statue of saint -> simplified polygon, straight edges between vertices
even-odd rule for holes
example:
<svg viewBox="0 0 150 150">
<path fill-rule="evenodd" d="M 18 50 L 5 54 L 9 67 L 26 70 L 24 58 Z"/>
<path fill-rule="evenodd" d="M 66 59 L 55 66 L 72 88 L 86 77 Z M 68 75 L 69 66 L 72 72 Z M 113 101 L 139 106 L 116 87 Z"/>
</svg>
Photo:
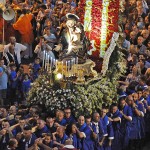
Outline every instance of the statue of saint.
<svg viewBox="0 0 150 150">
<path fill-rule="evenodd" d="M 84 31 L 84 29 L 82 25 L 78 20 L 79 20 L 79 17 L 74 14 L 69 13 L 66 15 L 67 19 L 66 23 L 66 27 L 62 32 L 60 38 L 59 43 L 54 50 L 59 51 L 59 59 L 65 61 L 71 60 L 71 59 L 79 57 L 78 58 L 78 63 L 81 64 L 85 63 L 87 56 L 87 51 L 89 47 L 89 41 L 86 37 Z"/>
</svg>

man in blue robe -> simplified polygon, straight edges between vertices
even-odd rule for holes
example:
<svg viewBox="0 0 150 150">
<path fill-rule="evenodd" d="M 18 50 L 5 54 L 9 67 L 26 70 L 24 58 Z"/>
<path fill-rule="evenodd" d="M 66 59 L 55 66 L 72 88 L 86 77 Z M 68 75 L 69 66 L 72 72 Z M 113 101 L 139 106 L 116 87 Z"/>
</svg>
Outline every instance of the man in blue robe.
<svg viewBox="0 0 150 150">
<path fill-rule="evenodd" d="M 76 122 L 75 118 L 73 117 L 71 113 L 71 109 L 69 108 L 65 108 L 64 112 L 65 114 L 65 119 L 67 124 L 74 123 Z"/>
<path fill-rule="evenodd" d="M 91 126 L 94 133 L 96 133 L 97 136 L 95 140 L 94 138 L 94 149 L 97 150 L 103 150 L 103 147 L 105 136 L 107 136 L 107 135 L 106 131 L 107 132 L 105 129 L 106 132 L 104 132 L 103 124 L 102 123 L 102 119 L 100 119 L 100 117 L 99 113 L 95 112 L 93 115 L 93 117 L 92 126 Z"/>
<path fill-rule="evenodd" d="M 113 122 L 109 121 L 108 115 L 107 117 L 108 107 L 107 106 L 103 106 L 101 112 L 101 120 L 103 125 L 104 131 L 105 140 L 103 146 L 104 144 L 103 148 L 104 146 L 104 150 L 111 150 L 112 140 L 113 142 L 114 137 L 114 133 L 112 125 L 112 123 Z"/>
<path fill-rule="evenodd" d="M 113 122 L 112 123 L 113 128 L 114 132 L 114 139 L 112 145 L 112 150 L 122 150 L 122 146 L 121 141 L 122 135 L 120 129 L 122 115 L 119 110 L 117 104 L 113 103 L 110 107 L 110 112 L 108 113 L 109 121 Z"/>
<path fill-rule="evenodd" d="M 126 97 L 123 97 L 119 99 L 119 108 L 120 112 L 122 115 L 121 127 L 122 139 L 122 143 L 123 149 L 126 149 L 128 146 L 130 137 L 129 136 L 131 126 L 132 116 L 132 111 L 131 107 L 126 104 Z"/>
<path fill-rule="evenodd" d="M 64 117 L 64 112 L 63 111 L 59 111 L 58 114 L 58 115 L 55 121 L 55 125 L 56 127 L 61 126 L 66 126 L 67 123 Z"/>
<path fill-rule="evenodd" d="M 150 138 L 150 94 L 148 89 L 144 90 L 143 93 L 144 101 L 142 102 L 146 105 L 144 105 L 146 109 L 146 113 L 144 117 L 145 121 L 145 127 L 146 137 L 149 138 Z"/>
<path fill-rule="evenodd" d="M 78 121 L 78 123 L 77 128 L 78 126 L 77 133 L 78 135 L 81 140 L 81 144 L 82 146 L 81 150 L 94 150 L 94 143 L 91 137 L 92 133 L 92 131 L 90 127 L 85 123 L 85 119 L 84 116 L 79 116 Z"/>
<path fill-rule="evenodd" d="M 129 135 L 130 139 L 130 143 L 129 148 L 139 149 L 140 148 L 140 144 L 139 140 L 141 139 L 141 130 L 142 132 L 141 123 L 141 118 L 144 117 L 144 112 L 143 114 L 141 107 L 142 109 L 142 107 L 141 103 L 136 102 L 136 99 L 138 99 L 138 94 L 136 93 L 132 94 L 134 95 L 129 95 L 126 100 L 127 104 L 131 107 L 133 116 L 132 115 L 132 120 L 131 127 Z"/>
<path fill-rule="evenodd" d="M 54 143 L 58 148 L 63 148 L 66 140 L 68 139 L 68 137 L 65 133 L 65 128 L 63 126 L 59 126 L 56 131 L 57 132 L 53 133 L 53 137 Z"/>
<path fill-rule="evenodd" d="M 49 133 L 50 132 L 46 125 L 45 126 L 45 121 L 41 119 L 38 119 L 37 122 L 37 131 L 36 129 L 35 134 L 38 138 L 43 136 L 41 135 L 44 133 Z"/>
<path fill-rule="evenodd" d="M 23 135 L 23 136 L 19 142 L 18 146 L 18 150 L 25 150 L 31 147 L 31 145 L 32 147 L 34 143 L 37 138 L 36 137 L 33 133 L 32 134 L 31 127 L 30 126 L 26 126 L 25 128 L 24 126 Z"/>
</svg>

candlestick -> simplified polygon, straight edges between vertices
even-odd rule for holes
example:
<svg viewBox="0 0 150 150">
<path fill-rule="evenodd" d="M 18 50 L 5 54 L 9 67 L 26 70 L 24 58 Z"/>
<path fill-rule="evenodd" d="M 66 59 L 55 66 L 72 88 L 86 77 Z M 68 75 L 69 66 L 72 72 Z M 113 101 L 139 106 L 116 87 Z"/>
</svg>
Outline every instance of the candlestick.
<svg viewBox="0 0 150 150">
<path fill-rule="evenodd" d="M 57 70 L 57 66 L 58 60 L 56 60 L 56 63 L 55 66 Z"/>
<path fill-rule="evenodd" d="M 45 56 L 45 49 L 43 52 L 43 65 L 42 65 L 44 68 L 44 64 Z"/>
<path fill-rule="evenodd" d="M 50 59 L 50 55 L 48 53 L 48 60 L 47 71 L 49 71 Z"/>
<path fill-rule="evenodd" d="M 51 56 L 50 68 L 50 72 L 52 72 L 52 58 Z"/>
<path fill-rule="evenodd" d="M 68 77 L 70 77 L 70 61 L 68 61 Z"/>
<path fill-rule="evenodd" d="M 66 62 L 66 77 L 67 75 L 68 68 L 67 65 L 67 60 Z"/>
<path fill-rule="evenodd" d="M 46 51 L 45 58 L 45 68 L 46 70 L 47 62 L 47 53 Z"/>
<path fill-rule="evenodd" d="M 76 63 L 78 66 L 78 56 L 76 59 Z"/>
<path fill-rule="evenodd" d="M 72 65 L 71 68 L 72 72 L 72 76 L 74 76 L 74 58 L 70 61 L 72 61 Z"/>
<path fill-rule="evenodd" d="M 53 67 L 54 67 L 56 62 L 54 58 L 52 62 L 53 62 Z"/>
<path fill-rule="evenodd" d="M 75 57 L 74 60 L 74 69 L 73 67 L 74 77 L 76 72 L 75 71 L 75 66 L 76 68 L 75 63 Z"/>
</svg>

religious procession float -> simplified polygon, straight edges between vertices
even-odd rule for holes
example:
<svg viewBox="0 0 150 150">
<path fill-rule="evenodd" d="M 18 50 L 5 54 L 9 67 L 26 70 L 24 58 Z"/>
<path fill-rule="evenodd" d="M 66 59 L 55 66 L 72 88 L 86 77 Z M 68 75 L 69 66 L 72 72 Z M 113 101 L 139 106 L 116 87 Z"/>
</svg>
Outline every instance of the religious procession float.
<svg viewBox="0 0 150 150">
<path fill-rule="evenodd" d="M 43 73 L 39 77 L 33 84 L 31 89 L 29 93 L 29 104 L 39 104 L 44 106 L 47 110 L 52 111 L 59 109 L 63 109 L 66 107 L 70 107 L 76 116 L 84 112 L 91 113 L 101 108 L 103 103 L 109 104 L 113 102 L 117 101 L 117 91 L 118 79 L 125 73 L 126 67 L 126 61 L 124 56 L 124 51 L 121 46 L 123 38 L 121 28 L 119 25 L 121 24 L 121 14 L 123 10 L 123 2 L 120 0 L 80 0 L 79 7 L 77 15 L 68 13 L 66 16 L 67 19 L 66 24 L 67 27 L 64 29 L 59 40 L 58 45 L 54 48 L 59 54 L 59 59 L 56 60 L 51 58 L 46 51 L 44 51 L 43 62 Z"/>
</svg>

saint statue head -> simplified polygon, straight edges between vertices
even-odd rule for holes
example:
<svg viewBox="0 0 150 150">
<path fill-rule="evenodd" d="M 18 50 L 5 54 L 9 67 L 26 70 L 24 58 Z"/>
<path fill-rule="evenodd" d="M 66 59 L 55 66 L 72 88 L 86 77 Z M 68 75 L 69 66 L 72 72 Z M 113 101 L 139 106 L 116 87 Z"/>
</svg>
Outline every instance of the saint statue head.
<svg viewBox="0 0 150 150">
<path fill-rule="evenodd" d="M 66 24 L 68 28 L 73 28 L 76 24 L 79 19 L 79 17 L 77 15 L 69 13 L 67 13 L 66 16 L 67 19 Z"/>
</svg>

